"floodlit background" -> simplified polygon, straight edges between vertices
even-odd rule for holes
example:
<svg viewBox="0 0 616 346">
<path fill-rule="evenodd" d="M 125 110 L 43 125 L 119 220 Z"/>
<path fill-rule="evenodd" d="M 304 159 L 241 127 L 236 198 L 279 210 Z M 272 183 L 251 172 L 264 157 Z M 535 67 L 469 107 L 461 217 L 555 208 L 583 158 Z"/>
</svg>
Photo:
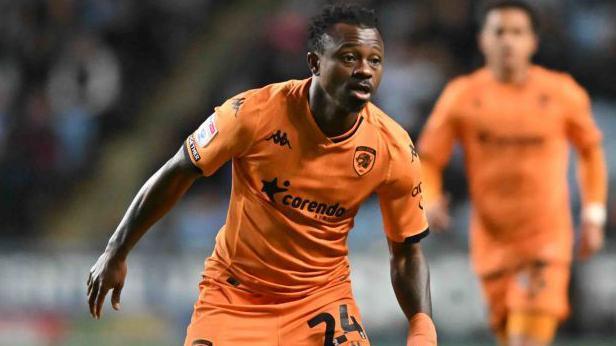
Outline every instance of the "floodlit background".
<svg viewBox="0 0 616 346">
<path fill-rule="evenodd" d="M 230 164 L 210 178 L 200 180 L 176 208 L 143 239 L 129 258 L 129 273 L 121 312 L 112 312 L 108 304 L 102 321 L 93 321 L 87 312 L 85 286 L 87 274 L 141 183 L 179 148 L 184 138 L 212 112 L 212 107 L 239 92 L 277 81 L 306 78 L 305 45 L 307 20 L 325 1 L 101 0 L 0 0 L 0 345 L 128 345 L 181 345 L 189 319 L 204 258 L 211 252 L 215 234 L 224 221 L 230 187 Z M 559 345 L 616 345 L 616 174 L 616 2 L 608 0 L 543 0 L 535 2 L 542 12 L 541 50 L 536 61 L 553 68 L 569 71 L 591 93 L 597 121 L 604 132 L 611 182 L 607 248 L 589 263 L 574 263 L 571 290 L 573 314 L 559 333 Z M 396 119 L 416 138 L 435 100 L 449 78 L 475 69 L 482 62 L 476 51 L 474 16 L 478 2 L 467 0 L 363 1 L 378 10 L 386 46 L 385 73 L 376 103 Z M 432 273 L 432 297 L 441 345 L 494 345 L 487 331 L 485 309 L 468 261 L 466 223 L 469 206 L 459 154 L 446 173 L 446 184 L 452 191 L 456 221 L 452 233 L 431 236 L 424 242 Z M 355 294 L 373 345 L 403 345 L 406 324 L 391 290 L 386 245 L 375 200 L 364 205 L 349 239 Z M 579 210 L 576 185 L 572 185 L 574 214 Z"/>
</svg>

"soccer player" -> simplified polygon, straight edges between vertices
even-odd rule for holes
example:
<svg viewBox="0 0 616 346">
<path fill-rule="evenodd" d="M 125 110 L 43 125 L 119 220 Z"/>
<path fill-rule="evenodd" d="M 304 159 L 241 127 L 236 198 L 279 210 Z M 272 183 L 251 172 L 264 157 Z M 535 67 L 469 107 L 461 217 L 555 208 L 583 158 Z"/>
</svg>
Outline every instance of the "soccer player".
<svg viewBox="0 0 616 346">
<path fill-rule="evenodd" d="M 91 269 L 87 285 L 92 317 L 100 318 L 106 294 L 112 289 L 111 305 L 117 310 L 127 271 L 126 260 L 128 253 L 153 223 L 163 216 L 200 176 L 209 176 L 228 160 L 232 160 L 232 191 L 226 224 L 220 229 L 212 255 L 206 261 L 199 292 L 184 346 L 209 345 L 370 345 L 351 291 L 346 240 L 361 203 L 373 193 L 378 194 L 391 254 L 391 277 L 396 296 L 409 322 L 408 345 L 436 345 L 436 332 L 432 321 L 428 271 L 419 241 L 428 234 L 428 226 L 421 203 L 419 160 L 407 132 L 369 101 L 379 85 L 383 69 L 384 47 L 373 11 L 354 5 L 328 7 L 311 22 L 307 58 L 312 77 L 304 80 L 292 80 L 241 93 L 218 107 L 186 141 L 180 150 L 141 188 L 109 242 L 106 249 Z"/>
<path fill-rule="evenodd" d="M 442 192 L 442 170 L 449 160 L 455 141 L 463 148 L 472 204 L 470 248 L 473 266 L 479 277 L 488 306 L 491 326 L 503 345 L 549 345 L 553 339 L 559 322 L 567 316 L 569 310 L 567 295 L 573 244 L 572 222 L 567 185 L 568 145 L 572 144 L 577 151 L 579 180 L 583 204 L 579 255 L 585 259 L 602 248 L 606 195 L 606 170 L 600 132 L 593 122 L 588 94 L 568 75 L 549 70 L 531 63 L 531 58 L 537 48 L 537 14 L 523 1 L 506 0 L 489 3 L 483 11 L 479 44 L 485 59 L 485 66 L 470 74 L 456 79 L 449 83 L 437 103 L 418 142 L 423 168 L 425 206 L 432 228 L 446 229 L 449 222 L 447 201 Z"/>
</svg>

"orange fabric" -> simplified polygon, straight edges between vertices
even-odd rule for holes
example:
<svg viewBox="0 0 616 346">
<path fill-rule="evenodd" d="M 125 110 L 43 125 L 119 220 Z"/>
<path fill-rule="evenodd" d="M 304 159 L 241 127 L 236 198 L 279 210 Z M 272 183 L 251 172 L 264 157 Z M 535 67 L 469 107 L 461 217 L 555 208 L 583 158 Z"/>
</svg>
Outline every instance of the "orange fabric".
<svg viewBox="0 0 616 346">
<path fill-rule="evenodd" d="M 309 109 L 308 92 L 311 79 L 276 84 L 243 93 L 217 107 L 214 114 L 185 141 L 194 164 L 208 176 L 229 159 L 233 162 L 232 192 L 226 223 L 217 235 L 215 249 L 206 264 L 213 278 L 229 272 L 253 292 L 289 298 L 298 298 L 344 279 L 349 275 L 346 239 L 360 204 L 375 192 L 379 196 L 386 236 L 397 243 L 422 232 L 428 228 L 421 202 L 420 162 L 407 133 L 374 105 L 368 104 L 360 114 L 354 130 L 335 143 L 321 132 Z"/>
<path fill-rule="evenodd" d="M 200 292 L 187 333 L 184 346 L 211 345 L 218 346 L 249 345 L 260 346 L 284 346 L 288 345 L 307 346 L 319 345 L 364 346 L 370 345 L 357 307 L 353 299 L 349 280 L 340 282 L 305 298 L 288 301 L 283 301 L 251 292 L 244 287 L 242 283 L 235 282 L 237 286 L 205 277 L 200 284 Z M 326 337 L 329 343 L 325 343 Z"/>
<path fill-rule="evenodd" d="M 535 262 L 511 270 L 496 272 L 481 277 L 481 283 L 484 296 L 488 303 L 490 324 L 494 331 L 501 333 L 506 330 L 508 317 L 513 313 L 537 313 L 550 315 L 559 320 L 566 318 L 569 312 L 568 293 L 570 270 L 567 264 Z"/>
<path fill-rule="evenodd" d="M 533 66 L 526 81 L 520 85 L 500 83 L 486 67 L 451 82 L 442 94 L 419 140 L 419 150 L 424 161 L 440 174 L 450 157 L 455 142 L 459 143 L 463 150 L 473 208 L 471 219 L 471 255 L 475 269 L 481 274 L 513 266 L 517 260 L 537 258 L 549 261 L 567 262 L 571 260 L 572 229 L 567 182 L 568 144 L 572 144 L 580 151 L 599 146 L 602 135 L 592 120 L 588 95 L 570 76 Z M 426 184 L 427 195 L 433 195 L 438 188 Z"/>
<path fill-rule="evenodd" d="M 508 316 L 507 327 L 507 333 L 511 336 L 518 336 L 526 338 L 545 345 L 551 344 L 555 336 L 559 320 L 552 315 L 541 313 L 513 312 Z"/>
<path fill-rule="evenodd" d="M 423 196 L 426 206 L 439 200 L 443 196 L 442 187 L 442 167 L 439 167 L 431 161 L 423 159 L 422 164 L 422 178 L 424 185 L 428 188 L 423 189 Z"/>
<path fill-rule="evenodd" d="M 407 340 L 407 346 L 437 346 L 437 336 L 435 327 L 433 322 L 430 316 L 424 313 L 418 313 L 413 316 L 409 322 L 409 334 Z"/>
<path fill-rule="evenodd" d="M 580 190 L 582 197 L 582 201 L 584 206 L 594 203 L 598 203 L 605 206 L 607 202 L 607 183 L 608 177 L 605 156 L 601 147 L 596 146 L 588 149 L 580 153 L 580 157 L 578 161 L 578 174 L 580 185 Z"/>
</svg>

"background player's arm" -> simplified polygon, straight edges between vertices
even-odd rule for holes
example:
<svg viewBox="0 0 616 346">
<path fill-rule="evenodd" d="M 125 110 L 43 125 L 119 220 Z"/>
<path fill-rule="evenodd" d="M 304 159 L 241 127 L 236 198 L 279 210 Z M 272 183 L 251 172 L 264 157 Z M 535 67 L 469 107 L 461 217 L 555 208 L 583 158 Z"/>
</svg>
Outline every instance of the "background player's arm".
<svg viewBox="0 0 616 346">
<path fill-rule="evenodd" d="M 437 230 L 443 230 L 448 229 L 450 224 L 449 203 L 449 199 L 442 189 L 443 181 L 443 174 L 444 166 L 431 159 L 428 157 L 422 156 L 422 175 L 425 186 L 424 198 L 426 207 L 426 213 L 432 227 Z"/>
<path fill-rule="evenodd" d="M 581 259 L 586 259 L 598 252 L 604 246 L 604 229 L 606 214 L 605 208 L 607 195 L 607 169 L 603 149 L 599 144 L 586 149 L 578 151 L 578 179 L 583 203 L 581 225 L 581 241 L 579 251 L 579 255 Z"/>
<path fill-rule="evenodd" d="M 120 295 L 125 279 L 127 270 L 126 259 L 129 252 L 150 227 L 170 210 L 201 174 L 192 163 L 188 157 L 185 145 L 156 172 L 142 187 L 133 200 L 118 227 L 110 239 L 104 252 L 91 269 L 87 283 L 88 289 L 88 302 L 91 315 L 98 319 L 102 313 L 102 308 L 107 292 L 113 288 L 112 305 L 116 311 L 119 307 Z"/>
<path fill-rule="evenodd" d="M 456 80 L 447 86 L 437 102 L 420 136 L 418 145 L 422 163 L 422 175 L 424 183 L 423 194 L 428 218 L 432 229 L 439 230 L 448 229 L 450 221 L 448 206 L 448 198 L 443 194 L 442 185 L 442 179 L 443 171 L 451 156 L 456 136 L 456 131 L 452 116 L 462 80 Z"/>
<path fill-rule="evenodd" d="M 577 166 L 578 178 L 582 200 L 582 211 L 581 236 L 579 250 L 580 258 L 585 259 L 591 256 L 603 247 L 604 237 L 604 228 L 606 213 L 607 189 L 607 171 L 604 153 L 601 144 L 601 134 L 592 117 L 590 98 L 583 88 L 578 85 L 572 78 L 567 77 L 565 92 L 568 112 L 567 117 L 567 133 L 569 139 L 576 149 L 578 156 Z"/>
<path fill-rule="evenodd" d="M 399 243 L 388 240 L 390 252 L 390 271 L 392 284 L 399 304 L 409 321 L 410 327 L 409 339 L 407 343 L 410 345 L 425 345 L 426 342 L 436 344 L 436 332 L 431 319 L 431 302 L 429 278 L 429 270 L 419 242 L 406 242 Z"/>
</svg>

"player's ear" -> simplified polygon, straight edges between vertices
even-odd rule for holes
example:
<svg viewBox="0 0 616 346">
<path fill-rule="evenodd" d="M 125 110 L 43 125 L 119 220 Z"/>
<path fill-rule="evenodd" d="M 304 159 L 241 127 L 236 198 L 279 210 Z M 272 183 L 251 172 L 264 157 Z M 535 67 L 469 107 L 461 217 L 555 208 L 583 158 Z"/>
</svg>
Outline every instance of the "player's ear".
<svg viewBox="0 0 616 346">
<path fill-rule="evenodd" d="M 485 56 L 486 51 L 485 48 L 486 43 L 485 42 L 485 36 L 483 30 L 482 30 L 478 32 L 476 36 L 476 40 L 479 51 Z"/>
<path fill-rule="evenodd" d="M 307 55 L 307 60 L 308 66 L 313 76 L 319 76 L 320 72 L 320 58 L 318 54 L 314 52 L 308 52 Z"/>
<path fill-rule="evenodd" d="M 539 45 L 539 36 L 537 33 L 533 33 L 532 40 L 533 40 L 532 47 L 532 51 L 531 56 L 533 56 L 537 53 Z"/>
</svg>

